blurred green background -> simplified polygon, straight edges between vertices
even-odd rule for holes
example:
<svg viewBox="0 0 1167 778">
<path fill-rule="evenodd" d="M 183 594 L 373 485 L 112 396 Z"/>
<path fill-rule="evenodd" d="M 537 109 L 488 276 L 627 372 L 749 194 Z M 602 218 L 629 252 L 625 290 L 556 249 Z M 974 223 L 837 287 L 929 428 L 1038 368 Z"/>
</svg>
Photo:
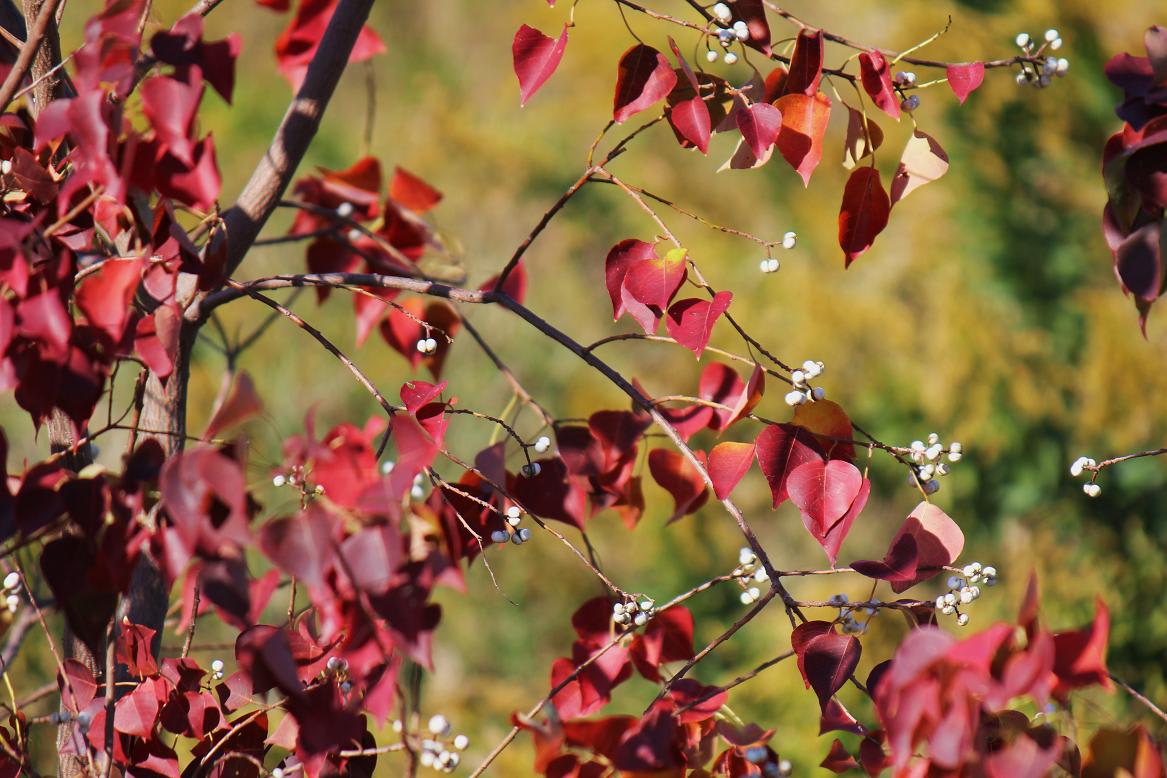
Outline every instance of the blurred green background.
<svg viewBox="0 0 1167 778">
<path fill-rule="evenodd" d="M 915 120 L 949 151 L 950 174 L 900 203 L 874 248 L 845 272 L 836 236 L 845 112 L 836 106 L 823 162 L 807 189 L 780 158 L 760 170 L 715 173 L 733 147 L 717 139 L 707 158 L 678 148 L 666 126 L 652 129 L 612 166 L 616 174 L 720 223 L 773 239 L 795 229 L 800 241 L 773 276 L 758 273 L 758 248 L 662 210 L 714 286 L 732 290 L 737 318 L 785 361 L 824 360 L 826 391 L 876 437 L 902 446 L 935 430 L 967 451 L 935 499 L 969 536 L 965 558 L 997 566 L 1003 582 L 973 606 L 971 630 L 1014 615 L 1030 569 L 1040 575 L 1045 623 L 1063 629 L 1086 623 L 1099 595 L 1112 610 L 1111 670 L 1156 700 L 1167 701 L 1167 611 L 1161 606 L 1167 569 L 1167 509 L 1163 461 L 1143 459 L 1105 472 L 1099 499 L 1086 498 L 1067 468 L 1079 454 L 1102 458 L 1167 443 L 1167 324 L 1155 310 L 1144 339 L 1133 306 L 1118 289 L 1098 224 L 1104 196 L 1098 163 L 1118 95 L 1102 78 L 1102 63 L 1119 50 L 1141 53 L 1142 32 L 1160 8 L 1145 0 L 792 4 L 784 6 L 807 22 L 871 45 L 902 50 L 953 24 L 922 56 L 959 60 L 1010 57 L 1016 33 L 1059 29 L 1071 71 L 1046 91 L 1017 87 L 1011 70 L 994 70 L 962 109 L 944 85 L 925 90 Z M 557 33 L 572 4 L 549 9 L 543 0 L 381 1 L 372 21 L 390 52 L 346 74 L 305 166 L 346 167 L 362 155 L 372 78 L 372 154 L 422 176 L 446 194 L 433 217 L 448 239 L 461 245 L 471 285 L 493 276 L 543 212 L 581 171 L 588 146 L 610 115 L 616 60 L 632 39 L 611 1 L 581 1 L 563 64 L 540 93 L 521 109 L 510 61 L 511 37 L 521 22 Z M 507 730 L 511 712 L 526 709 L 546 692 L 552 659 L 570 652 L 570 612 L 599 588 L 588 572 L 554 539 L 540 533 L 533 544 L 489 553 L 505 599 L 477 563 L 468 575 L 468 595 L 442 590 L 434 674 L 424 680 L 422 713 L 443 712 L 474 741 L 465 760 L 474 765 Z M 527 255 L 530 307 L 585 343 L 629 328 L 612 322 L 601 269 L 608 247 L 626 236 L 652 240 L 656 227 L 614 188 L 597 186 L 575 198 Z M 243 360 L 267 402 L 265 418 L 249 426 L 255 483 L 272 516 L 295 506 L 268 486 L 282 439 L 299 431 L 310 407 L 325 424 L 368 419 L 376 406 L 336 362 L 302 332 L 281 320 Z M 671 499 L 648 484 L 649 512 L 631 538 L 611 512 L 594 520 L 589 531 L 606 571 L 624 587 L 665 599 L 735 565 L 741 537 L 716 505 L 665 529 Z M 291 91 L 276 72 L 271 43 L 288 20 L 242 0 L 226 0 L 208 21 L 210 38 L 238 30 L 245 40 L 233 107 L 208 94 L 200 122 L 215 135 L 227 203 L 241 187 L 286 106 Z M 467 309 L 467 314 L 536 397 L 560 417 L 580 417 L 627 401 L 582 363 L 499 311 Z M 734 712 L 778 731 L 772 744 L 804 774 L 817 774 L 831 738 L 818 738 L 816 704 L 792 664 L 782 664 L 731 694 Z M 896 463 L 878 455 L 872 462 L 873 498 L 842 551 L 841 560 L 877 557 L 918 498 Z M 764 481 L 755 469 L 737 490 L 739 502 L 781 568 L 820 567 L 825 561 L 789 504 L 771 513 Z M 338 294 L 320 308 L 304 294 L 295 308 L 349 353 L 390 397 L 410 372 L 377 337 L 355 349 L 350 300 Z M 606 347 L 600 354 L 655 394 L 693 394 L 702 365 L 680 348 L 631 342 Z M 788 648 L 789 624 L 775 607 L 700 665 L 696 678 L 719 684 Z M 471 341 L 455 344 L 446 375 L 463 406 L 501 414 L 511 395 Z M 1162 736 L 1167 730 L 1119 692 L 1082 694 L 1059 724 L 1079 732 L 1138 716 Z M 201 430 L 224 368 L 222 357 L 206 346 L 196 350 L 189 428 Z M 735 588 L 723 587 L 692 600 L 702 645 L 743 612 Z M 303 249 L 287 246 L 254 251 L 241 276 L 301 271 Z M 801 599 L 824 599 L 837 591 L 864 597 L 869 587 L 855 575 L 791 581 Z M 1 415 L 17 462 L 47 445 L 7 401 Z M 885 615 L 871 626 L 861 672 L 887 656 L 904 625 Z M 644 40 L 664 48 L 668 34 L 688 53 L 696 43 L 691 33 L 629 13 L 628 22 Z M 468 459 L 488 440 L 490 428 L 471 418 L 452 420 L 454 449 Z M 877 157 L 886 183 L 912 127 L 879 118 L 888 139 Z M 525 735 L 498 760 L 493 775 L 528 775 L 533 752 Z M 636 679 L 619 688 L 612 711 L 640 711 L 654 690 Z M 243 300 L 224 313 L 227 330 L 248 329 L 267 312 Z M 773 385 L 759 413 L 786 419 L 780 388 Z M 78 41 L 82 4 L 67 9 L 66 51 Z M 186 5 L 155 2 L 154 21 L 168 24 Z M 739 83 L 751 73 L 746 62 L 711 68 Z M 741 351 L 729 327 L 720 327 L 713 343 Z M 687 15 L 681 0 L 654 0 L 661 12 Z M 771 16 L 776 41 L 796 31 Z M 396 775 L 400 764 L 386 756 L 378 774 Z M 280 235 L 290 220 L 280 213 L 267 232 Z M 827 64 L 838 64 L 851 52 L 831 47 Z M 524 414 L 518 426 L 533 435 L 538 422 Z M 121 446 L 111 441 L 103 458 L 114 464 Z M 847 689 L 854 712 L 870 713 Z"/>
</svg>

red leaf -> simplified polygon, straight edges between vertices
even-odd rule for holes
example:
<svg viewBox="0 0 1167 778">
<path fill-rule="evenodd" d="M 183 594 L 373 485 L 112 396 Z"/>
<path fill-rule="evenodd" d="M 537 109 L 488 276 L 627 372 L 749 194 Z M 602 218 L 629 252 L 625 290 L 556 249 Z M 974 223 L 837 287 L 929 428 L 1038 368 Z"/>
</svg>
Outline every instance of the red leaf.
<svg viewBox="0 0 1167 778">
<path fill-rule="evenodd" d="M 946 173 L 949 167 L 948 155 L 935 139 L 917 129 L 907 143 L 892 183 L 890 201 L 893 206 L 917 188 L 940 178 Z"/>
<path fill-rule="evenodd" d="M 770 103 L 754 103 L 746 108 L 737 112 L 737 123 L 743 138 L 756 158 L 760 160 L 764 158 L 776 141 L 782 125 L 782 113 Z"/>
<path fill-rule="evenodd" d="M 755 444 L 734 442 L 724 442 L 715 446 L 710 453 L 708 469 L 718 499 L 726 499 L 737 484 L 749 469 L 755 456 Z"/>
<path fill-rule="evenodd" d="M 795 468 L 790 474 L 787 485 L 791 500 L 800 508 L 804 525 L 825 550 L 832 565 L 854 519 L 863 508 L 870 490 L 870 483 L 854 465 L 842 460 L 813 460 Z"/>
<path fill-rule="evenodd" d="M 153 676 L 159 671 L 154 658 L 152 645 L 157 631 L 143 625 L 133 624 L 126 620 L 120 625 L 117 638 L 116 655 L 118 662 L 125 664 L 130 673 L 139 677 Z"/>
<path fill-rule="evenodd" d="M 165 697 L 165 682 L 160 679 L 147 679 L 116 703 L 114 710 L 114 728 L 119 732 L 144 738 L 150 738 L 160 709 L 159 690 Z"/>
<path fill-rule="evenodd" d="M 653 245 L 636 239 L 625 239 L 612 247 L 605 260 L 605 283 L 613 306 L 613 319 L 617 320 L 626 312 L 632 313 L 633 317 L 639 319 L 629 306 L 629 300 L 632 307 L 645 308 L 644 304 L 627 295 L 623 290 L 623 283 L 630 269 L 641 262 L 649 260 L 656 256 Z"/>
<path fill-rule="evenodd" d="M 709 340 L 716 321 L 728 308 L 732 299 L 732 293 L 727 291 L 717 292 L 712 300 L 705 300 L 694 298 L 679 301 L 669 308 L 666 326 L 670 336 L 678 343 L 692 351 L 699 360 Z"/>
<path fill-rule="evenodd" d="M 286 573 L 296 578 L 312 591 L 324 587 L 326 574 L 333 566 L 335 554 L 332 532 L 332 521 L 328 513 L 314 503 L 306 510 L 292 517 L 275 519 L 264 524 L 259 533 L 258 544 L 263 553 Z"/>
<path fill-rule="evenodd" d="M 120 341 L 133 310 L 131 304 L 141 278 L 142 258 L 114 259 L 104 261 L 95 275 L 91 276 L 81 285 L 76 294 L 76 302 L 89 322 L 106 333 L 115 344 Z"/>
<path fill-rule="evenodd" d="M 302 0 L 288 26 L 277 39 L 275 49 L 279 70 L 289 81 L 294 89 L 298 90 L 307 72 L 308 66 L 317 51 L 327 26 L 340 0 Z M 379 36 L 365 25 L 361 30 L 349 57 L 349 63 L 361 62 L 383 52 L 387 49 Z"/>
<path fill-rule="evenodd" d="M 915 538 L 911 535 L 902 535 L 893 545 L 882 560 L 857 560 L 849 565 L 859 573 L 871 578 L 893 582 L 904 582 L 913 580 L 917 573 L 919 558 Z"/>
<path fill-rule="evenodd" d="M 893 87 L 889 66 L 883 55 L 878 51 L 873 50 L 859 54 L 860 73 L 862 85 L 876 106 L 892 117 L 898 119 L 901 114 L 900 101 Z"/>
<path fill-rule="evenodd" d="M 396 167 L 393 178 L 390 183 L 389 196 L 394 202 L 416 213 L 423 213 L 429 211 L 441 201 L 443 195 L 420 178 L 400 167 Z"/>
<path fill-rule="evenodd" d="M 620 123 L 666 97 L 676 84 L 677 76 L 664 55 L 654 48 L 643 44 L 637 44 L 626 51 L 620 59 L 614 102 L 614 120 Z"/>
<path fill-rule="evenodd" d="M 524 264 L 521 260 L 507 277 L 501 289 L 497 289 L 498 275 L 492 277 L 479 288 L 483 291 L 500 291 L 520 304 L 524 303 L 527 284 L 527 275 Z"/>
<path fill-rule="evenodd" d="M 820 766 L 837 774 L 841 774 L 853 770 L 858 770 L 860 766 L 847 750 L 840 740 L 835 739 L 828 754 L 820 764 Z"/>
<path fill-rule="evenodd" d="M 1106 656 L 1110 619 L 1109 611 L 1101 599 L 1097 597 L 1095 605 L 1095 618 L 1091 625 L 1079 630 L 1054 634 L 1055 658 L 1053 671 L 1058 680 L 1053 694 L 1063 699 L 1070 690 L 1098 683 L 1109 690 L 1110 686 L 1109 675 L 1106 664 Z"/>
<path fill-rule="evenodd" d="M 699 471 L 681 454 L 664 449 L 654 449 L 648 456 L 649 469 L 655 482 L 669 492 L 674 501 L 674 510 L 667 523 L 671 523 L 686 515 L 696 512 L 707 501 L 708 495 L 704 479 Z M 702 451 L 695 452 L 699 459 L 705 458 Z"/>
<path fill-rule="evenodd" d="M 241 370 L 226 398 L 213 410 L 212 417 L 203 435 L 204 441 L 214 437 L 221 431 L 232 427 L 247 419 L 260 414 L 263 409 L 263 404 L 248 373 Z"/>
<path fill-rule="evenodd" d="M 154 129 L 161 146 L 186 166 L 190 167 L 194 164 L 192 139 L 193 125 L 203 91 L 202 84 L 188 84 L 170 77 L 156 76 L 145 80 L 139 88 L 142 99 L 142 109 Z"/>
<path fill-rule="evenodd" d="M 158 159 L 155 170 L 157 188 L 163 194 L 201 211 L 208 211 L 213 207 L 221 188 L 221 179 L 216 160 L 212 136 L 208 135 L 193 148 L 191 165 L 184 163 L 172 154 L 164 154 Z"/>
<path fill-rule="evenodd" d="M 758 436 L 755 443 L 758 463 L 770 487 L 775 509 L 788 498 L 788 481 L 790 473 L 803 464 L 815 461 L 822 461 L 824 457 L 818 444 L 810 433 L 801 427 L 790 424 L 768 425 Z"/>
<path fill-rule="evenodd" d="M 969 95 L 982 85 L 985 73 L 984 64 L 980 61 L 950 66 L 945 70 L 949 85 L 962 106 Z"/>
<path fill-rule="evenodd" d="M 684 249 L 674 249 L 666 253 L 665 257 L 652 256 L 646 260 L 632 264 L 629 268 L 623 282 L 625 289 L 638 301 L 659 311 L 665 310 L 686 278 L 686 253 Z"/>
<path fill-rule="evenodd" d="M 796 171 L 807 186 L 814 170 L 822 159 L 823 142 L 829 118 L 831 103 L 827 96 L 820 92 L 813 96 L 801 94 L 789 94 L 779 98 L 774 104 L 782 114 L 782 125 L 776 144 L 783 157 Z"/>
<path fill-rule="evenodd" d="M 708 151 L 709 142 L 711 135 L 711 119 L 708 107 L 703 99 L 699 95 L 677 103 L 670 112 L 669 120 L 672 125 L 683 138 L 697 148 L 705 155 Z"/>
<path fill-rule="evenodd" d="M 711 413 L 712 417 L 709 421 L 709 427 L 714 430 L 723 431 L 727 429 L 736 412 L 730 409 L 738 407 L 742 402 L 747 389 L 737 372 L 723 363 L 710 362 L 702 372 L 699 382 L 698 395 L 701 399 L 727 406 L 727 408 L 710 408 L 704 405 Z"/>
<path fill-rule="evenodd" d="M 96 695 L 97 684 L 92 672 L 80 661 L 70 658 L 63 661 L 64 676 L 58 671 L 57 678 L 57 684 L 62 694 L 62 705 L 71 713 L 76 714 L 87 707 L 92 702 Z"/>
<path fill-rule="evenodd" d="M 516 32 L 512 46 L 513 66 L 520 85 L 521 105 L 525 104 L 553 74 L 561 61 L 568 39 L 568 29 L 566 23 L 557 41 L 551 38 L 540 31 L 524 24 Z"/>
<path fill-rule="evenodd" d="M 448 382 L 443 381 L 438 384 L 433 384 L 420 380 L 406 381 L 401 387 L 400 396 L 408 412 L 415 414 L 424 406 L 438 399 L 446 387 Z"/>
<path fill-rule="evenodd" d="M 786 93 L 800 93 L 813 97 L 817 92 L 821 80 L 824 57 L 823 38 L 822 31 L 803 28 L 798 34 L 785 86 Z"/>
<path fill-rule="evenodd" d="M 869 117 L 865 118 L 862 112 L 847 106 L 849 114 L 848 127 L 845 139 L 843 164 L 845 168 L 852 169 L 863 159 L 870 155 L 881 146 L 884 138 L 881 128 Z M 866 133 L 863 129 L 866 124 Z"/>
<path fill-rule="evenodd" d="M 800 657 L 804 671 L 804 679 L 815 691 L 821 706 L 825 708 L 829 700 L 844 684 L 857 667 L 862 650 L 859 640 L 853 636 L 844 636 L 831 629 L 814 637 L 801 647 Z"/>
<path fill-rule="evenodd" d="M 655 683 L 661 682 L 660 667 L 667 663 L 685 661 L 693 657 L 693 617 L 690 611 L 682 606 L 675 606 L 656 614 L 645 629 L 644 633 L 636 637 L 631 648 L 631 658 L 637 670 L 646 678 Z M 605 619 L 603 639 L 607 641 L 607 621 L 610 614 L 610 607 L 605 598 Z"/>
<path fill-rule="evenodd" d="M 878 171 L 870 167 L 862 167 L 852 171 L 845 188 L 839 218 L 839 243 L 845 254 L 845 263 L 848 267 L 855 258 L 869 249 L 875 238 L 887 225 L 891 204 L 888 196 L 882 185 Z"/>
<path fill-rule="evenodd" d="M 931 503 L 921 502 L 907 518 L 889 545 L 894 550 L 906 534 L 912 536 L 917 546 L 917 573 L 911 580 L 900 582 L 892 581 L 892 588 L 897 594 L 939 573 L 944 565 L 949 565 L 959 557 L 964 545 L 964 536 L 958 526 L 940 509 Z M 888 557 L 893 555 L 890 549 Z"/>
<path fill-rule="evenodd" d="M 670 699 L 678 709 L 686 709 L 677 714 L 679 723 L 684 724 L 708 720 L 718 713 L 728 699 L 728 692 L 719 687 L 707 686 L 693 679 L 683 678 L 672 686 L 669 693 Z"/>
</svg>

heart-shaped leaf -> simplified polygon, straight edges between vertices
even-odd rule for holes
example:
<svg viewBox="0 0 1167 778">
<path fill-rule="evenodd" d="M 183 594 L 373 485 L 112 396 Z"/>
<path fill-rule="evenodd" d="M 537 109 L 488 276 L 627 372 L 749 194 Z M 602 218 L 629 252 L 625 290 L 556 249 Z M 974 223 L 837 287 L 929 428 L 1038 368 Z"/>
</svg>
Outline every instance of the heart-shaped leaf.
<svg viewBox="0 0 1167 778">
<path fill-rule="evenodd" d="M 839 243 L 845 254 L 845 263 L 848 268 L 855 258 L 869 249 L 877 235 L 887 226 L 891 203 L 881 182 L 879 172 L 873 167 L 861 167 L 852 172 L 845 187 L 838 222 Z"/>
<path fill-rule="evenodd" d="M 568 37 L 567 24 L 558 39 L 553 39 L 540 31 L 525 24 L 516 32 L 512 46 L 513 66 L 520 85 L 521 105 L 525 104 L 553 74 L 560 63 L 566 47 Z"/>
<path fill-rule="evenodd" d="M 614 121 L 620 123 L 666 97 L 676 84 L 677 76 L 666 57 L 655 48 L 642 44 L 638 44 L 625 51 L 620 60 L 614 100 Z"/>
</svg>

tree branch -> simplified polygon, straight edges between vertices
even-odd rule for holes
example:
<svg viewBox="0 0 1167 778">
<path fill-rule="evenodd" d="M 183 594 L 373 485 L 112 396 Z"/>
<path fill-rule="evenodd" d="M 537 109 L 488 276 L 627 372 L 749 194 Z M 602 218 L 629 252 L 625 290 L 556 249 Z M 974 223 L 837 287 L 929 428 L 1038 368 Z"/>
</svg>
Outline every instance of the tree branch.
<svg viewBox="0 0 1167 778">
<path fill-rule="evenodd" d="M 16 61 L 0 89 L 0 111 L 4 110 L 13 98 L 32 65 L 36 55 L 49 32 L 50 26 L 55 24 L 55 10 L 62 0 L 47 0 L 40 9 L 27 40 L 22 47 Z"/>
</svg>

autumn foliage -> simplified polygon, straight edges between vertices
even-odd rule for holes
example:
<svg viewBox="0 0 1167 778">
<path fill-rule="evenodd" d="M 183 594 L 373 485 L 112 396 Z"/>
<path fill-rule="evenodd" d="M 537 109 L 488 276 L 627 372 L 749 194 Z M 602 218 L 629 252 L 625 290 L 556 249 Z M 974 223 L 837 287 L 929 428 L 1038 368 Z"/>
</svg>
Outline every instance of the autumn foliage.
<svg viewBox="0 0 1167 778">
<path fill-rule="evenodd" d="M 929 500 L 960 444 L 893 445 L 877 439 L 820 389 L 821 363 L 788 364 L 771 352 L 714 273 L 668 231 L 666 205 L 608 170 L 616 156 L 652 153 L 635 137 L 656 124 L 666 140 L 707 155 L 717 134 L 734 140 L 726 170 L 786 166 L 812 197 L 838 205 L 838 246 L 848 267 L 870 250 L 906 196 L 945 175 L 950 160 L 937 138 L 914 125 L 890 181 L 873 164 L 887 123 L 911 117 L 916 85 L 899 67 L 930 67 L 963 105 L 987 77 L 1042 66 L 1040 49 L 1002 60 L 932 64 L 826 34 L 755 1 L 674 4 L 643 20 L 669 28 L 667 51 L 639 41 L 611 55 L 612 112 L 579 180 L 483 284 L 430 273 L 427 261 L 447 248 L 432 220 L 443 193 L 418 173 L 366 155 L 340 170 L 299 171 L 264 162 L 237 203 L 224 200 L 214 134 L 198 118 L 209 91 L 231 102 L 240 38 L 205 39 L 207 3 L 152 33 L 141 0 L 108 0 L 85 25 L 85 40 L 58 75 L 0 65 L 14 86 L 0 123 L 0 383 L 52 445 L 41 462 L 11 463 L 1 438 L 0 535 L 9 606 L 1 622 L 11 632 L 44 626 L 53 640 L 57 711 L 37 718 L 14 704 L 0 724 L 0 775 L 32 774 L 30 742 L 61 734 L 62 773 L 144 776 L 372 775 L 469 768 L 447 728 L 408 714 L 403 668 L 442 673 L 431 647 L 443 620 L 435 589 L 465 590 L 467 570 L 538 534 L 572 548 L 606 593 L 567 607 L 575 638 L 546 669 L 546 698 L 513 718 L 513 732 L 493 751 L 473 752 L 483 772 L 517 734 L 534 742 L 534 772 L 553 778 L 619 776 L 773 776 L 790 772 L 777 722 L 746 722 L 726 713 L 735 687 L 765 670 L 744 668 L 738 681 L 697 681 L 693 668 L 766 607 L 784 610 L 791 628 L 774 639 L 818 703 L 824 769 L 907 776 L 1161 775 L 1162 759 L 1144 729 L 1103 731 L 1080 743 L 1042 717 L 1084 687 L 1113 687 L 1105 659 L 1110 615 L 1101 599 L 1088 625 L 1044 625 L 1034 580 L 1017 619 L 954 635 L 948 629 L 997 574 L 965 559 L 960 523 Z M 275 311 L 276 326 L 296 326 L 335 356 L 338 380 L 356 380 L 385 412 L 324 429 L 308 410 L 301 433 L 284 440 L 271 479 L 298 495 L 295 510 L 275 515 L 248 482 L 250 452 L 238 428 L 264 405 L 245 371 L 230 374 L 203 430 L 185 429 L 189 358 L 196 334 L 220 305 Z M 607 182 L 656 220 L 656 233 L 612 237 L 608 254 L 591 258 L 591 278 L 608 294 L 617 337 L 673 343 L 703 362 L 695 386 L 678 380 L 662 401 L 526 305 L 525 249 L 580 187 Z M 1160 257 L 1167 43 L 1153 27 L 1146 57 L 1116 57 L 1106 72 L 1127 94 L 1119 112 L 1128 124 L 1106 145 L 1107 227 L 1119 277 L 1144 316 L 1164 286 Z M 645 513 L 648 478 L 669 494 L 667 532 L 687 532 L 686 516 L 719 510 L 739 527 L 746 547 L 732 572 L 659 600 L 620 587 L 590 552 L 585 531 L 610 509 L 634 536 Z M 217 12 L 280 14 L 274 65 L 305 101 L 328 104 L 327 63 L 371 59 L 387 45 L 365 22 L 370 0 L 262 1 Z M 502 307 L 548 347 L 564 347 L 624 392 L 628 402 L 569 421 L 520 386 L 521 370 L 503 364 L 462 312 L 475 304 Z M 393 350 L 416 376 L 398 387 L 377 387 L 311 323 L 311 307 L 294 312 L 272 294 L 310 286 L 316 299 L 350 295 L 356 343 Z M 736 487 L 761 473 L 775 508 L 789 501 L 823 554 L 799 570 L 778 570 L 751 529 L 769 516 L 745 516 L 732 500 Z M 871 467 L 888 465 L 907 473 L 917 495 L 881 559 L 852 559 L 843 544 L 872 496 Z M 463 405 L 444 375 L 461 349 L 483 349 L 539 423 L 522 427 Z M 548 34 L 524 24 L 511 42 L 519 102 L 538 100 L 571 47 L 572 21 Z M 304 265 L 286 275 L 247 279 L 246 253 L 276 204 L 295 211 L 286 239 Z M 689 601 L 715 586 L 740 587 L 744 608 L 710 645 L 696 645 Z M 874 588 L 867 602 L 800 602 L 784 584 L 804 574 L 861 576 Z M 896 650 L 858 678 L 867 620 L 905 618 L 910 628 Z M 217 619 L 234 635 L 232 667 L 199 665 L 189 647 L 204 620 Z M 613 691 L 636 675 L 658 688 L 639 716 L 610 712 Z M 474 451 L 451 430 L 460 414 L 498 428 L 497 442 Z M 818 191 L 813 173 L 842 146 L 849 175 L 842 191 Z M 129 434 L 119 468 L 94 465 L 89 446 L 115 430 Z M 739 49 L 760 67 L 741 85 L 710 63 Z M 265 159 L 309 140 L 291 112 Z M 112 405 L 118 373 L 138 376 L 124 414 Z M 128 605 L 153 597 L 178 615 L 170 623 Z M 714 331 L 737 333 L 743 354 L 709 347 Z M 57 84 L 51 102 L 33 100 L 34 78 Z M 186 641 L 182 652 L 160 651 L 164 629 Z M 770 260 L 784 241 L 751 237 Z M 845 138 L 828 131 L 831 114 L 845 114 Z M 41 617 L 57 614 L 68 635 L 54 635 Z M 953 577 L 938 600 L 922 584 Z M 835 46 L 858 55 L 833 68 Z M 143 585 L 142 570 L 157 574 L 160 592 Z M 710 52 L 693 64 L 682 51 Z"/>
</svg>

